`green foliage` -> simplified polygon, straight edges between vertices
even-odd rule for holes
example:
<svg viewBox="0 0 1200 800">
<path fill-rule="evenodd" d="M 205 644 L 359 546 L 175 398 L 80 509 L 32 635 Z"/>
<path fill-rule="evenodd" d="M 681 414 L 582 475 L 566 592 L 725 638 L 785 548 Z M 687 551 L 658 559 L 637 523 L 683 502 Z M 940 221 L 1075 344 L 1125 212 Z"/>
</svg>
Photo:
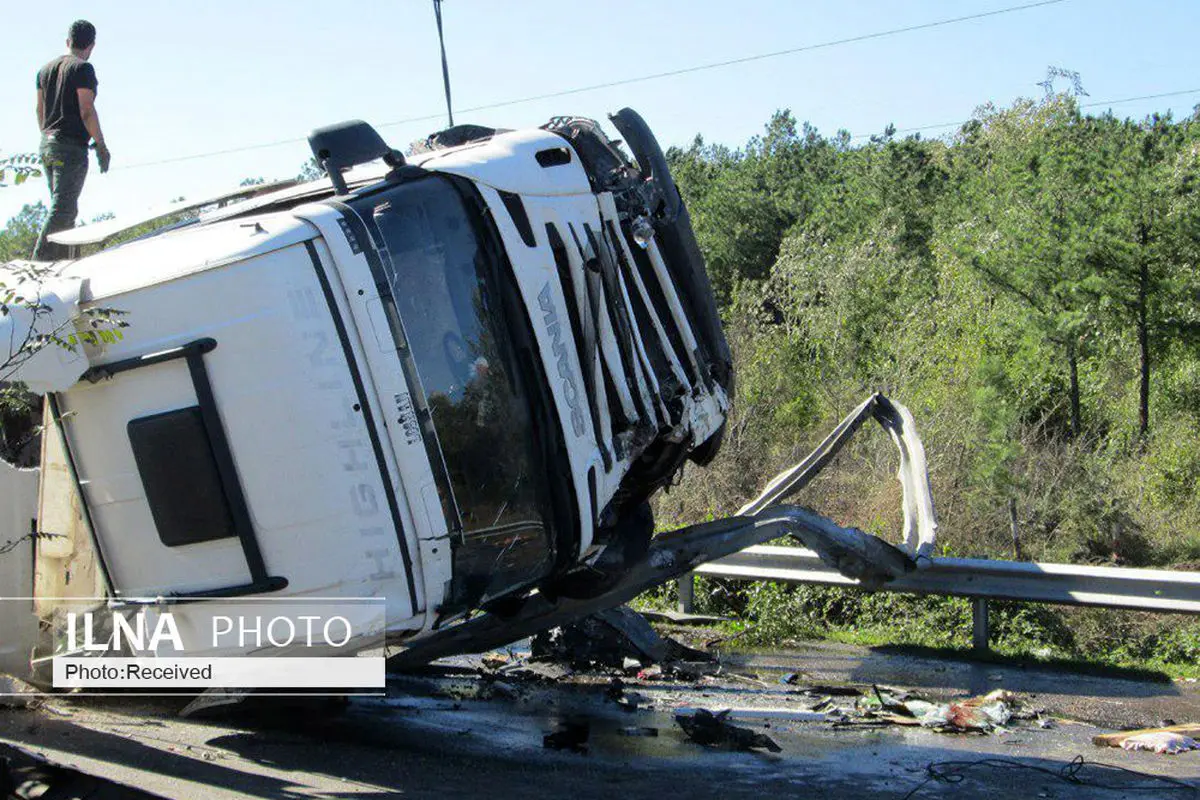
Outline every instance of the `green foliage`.
<svg viewBox="0 0 1200 800">
<path fill-rule="evenodd" d="M 317 180 L 325 175 L 324 169 L 314 156 L 303 164 L 295 180 L 303 182 Z"/>
<path fill-rule="evenodd" d="M 7 156 L 0 156 L 0 189 L 8 186 L 10 180 L 13 185 L 20 185 L 32 177 L 37 177 L 41 175 L 41 158 L 35 154 L 14 154 Z"/>
<path fill-rule="evenodd" d="M 955 555 L 1012 558 L 1014 519 L 1021 558 L 1159 566 L 1200 563 L 1200 240 L 1200 116 L 1133 121 L 1082 113 L 1078 74 L 1052 68 L 1042 98 L 983 108 L 948 140 L 897 139 L 892 132 L 852 147 L 848 135 L 823 136 L 783 111 L 773 116 L 762 134 L 736 150 L 697 140 L 668 154 L 724 307 L 739 378 L 724 450 L 706 470 L 691 470 L 658 504 L 659 519 L 678 525 L 734 510 L 775 472 L 803 455 L 865 394 L 879 388 L 912 408 L 926 444 L 944 551 Z M 876 636 L 936 645 L 960 645 L 969 630 L 964 602 L 714 582 L 710 610 L 748 614 L 761 642 L 806 635 Z M 799 499 L 831 517 L 895 539 L 901 520 L 890 443 L 877 435 L 854 442 Z M 1126 650 L 1086 626 L 1091 617 L 1012 607 L 996 623 L 1003 646 L 1089 656 L 1109 650 L 1131 656 L 1158 645 L 1187 658 L 1200 633 L 1167 636 L 1160 628 L 1109 626 Z"/>
<path fill-rule="evenodd" d="M 82 312 L 89 329 L 81 332 L 74 329 L 46 329 L 39 322 L 45 319 L 48 309 L 28 287 L 38 285 L 48 277 L 48 266 L 26 262 L 49 212 L 43 204 L 25 205 L 0 232 L 0 263 L 19 262 L 6 267 L 6 274 L 0 282 L 0 315 L 18 310 L 34 323 L 16 327 L 12 332 L 14 336 L 0 352 L 0 458 L 26 466 L 36 465 L 36 435 L 39 431 L 40 401 L 21 384 L 12 381 L 18 367 L 44 347 L 57 347 L 74 350 L 80 343 L 108 337 L 119 337 L 121 328 L 128 326 L 121 312 L 111 308 L 92 307 Z"/>
<path fill-rule="evenodd" d="M 3 231 L 0 231 L 0 263 L 15 260 L 28 258 L 33 249 L 42 227 L 50 212 L 42 202 L 24 205 L 19 213 L 9 220 Z"/>
</svg>

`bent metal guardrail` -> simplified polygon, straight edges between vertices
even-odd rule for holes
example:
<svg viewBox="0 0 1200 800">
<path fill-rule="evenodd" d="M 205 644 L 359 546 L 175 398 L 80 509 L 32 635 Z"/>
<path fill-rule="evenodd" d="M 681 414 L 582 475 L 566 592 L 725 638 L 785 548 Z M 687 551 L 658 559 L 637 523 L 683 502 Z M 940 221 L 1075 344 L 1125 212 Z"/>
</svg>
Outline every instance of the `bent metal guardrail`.
<svg viewBox="0 0 1200 800">
<path fill-rule="evenodd" d="M 987 600 L 1007 600 L 1160 612 L 1200 614 L 1200 573 L 1163 570 L 950 558 L 932 558 L 928 568 L 906 574 L 878 587 L 882 591 L 969 597 L 974 599 L 974 641 L 976 649 L 987 649 Z M 761 545 L 752 547 L 698 567 L 694 573 L 726 578 L 851 587 L 861 586 L 859 581 L 847 577 L 823 563 L 814 551 L 804 548 Z M 683 577 L 680 584 L 681 607 L 690 604 L 691 576 Z"/>
</svg>

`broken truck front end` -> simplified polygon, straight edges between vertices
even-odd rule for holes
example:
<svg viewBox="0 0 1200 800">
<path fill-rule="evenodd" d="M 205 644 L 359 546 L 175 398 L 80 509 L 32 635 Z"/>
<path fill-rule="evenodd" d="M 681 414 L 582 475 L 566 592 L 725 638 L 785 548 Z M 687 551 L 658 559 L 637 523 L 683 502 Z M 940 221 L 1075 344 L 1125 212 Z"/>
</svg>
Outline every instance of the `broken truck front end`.
<svg viewBox="0 0 1200 800">
<path fill-rule="evenodd" d="M 406 163 L 362 122 L 316 131 L 310 141 L 331 180 L 269 188 L 147 237 L 51 267 L 56 313 L 27 323 L 80 334 L 76 346 L 40 348 L 14 376 L 48 398 L 36 524 L 35 569 L 27 591 L 43 621 L 102 597 L 115 608 L 171 608 L 192 653 L 205 651 L 206 621 L 248 598 L 385 597 L 388 638 L 417 639 L 478 608 L 510 612 L 533 592 L 545 596 L 601 594 L 645 556 L 653 524 L 645 501 L 689 459 L 707 462 L 719 446 L 732 386 L 732 362 L 686 213 L 657 145 L 641 119 L 627 109 L 613 118 L 638 159 L 634 162 L 591 121 L 564 117 L 536 130 L 474 133 L 456 147 L 428 150 Z M 88 308 L 120 308 L 129 324 L 115 336 L 91 336 Z M 65 244 L 89 242 L 84 230 L 59 235 Z M 24 321 L 11 313 L 2 321 L 14 334 Z"/>
</svg>

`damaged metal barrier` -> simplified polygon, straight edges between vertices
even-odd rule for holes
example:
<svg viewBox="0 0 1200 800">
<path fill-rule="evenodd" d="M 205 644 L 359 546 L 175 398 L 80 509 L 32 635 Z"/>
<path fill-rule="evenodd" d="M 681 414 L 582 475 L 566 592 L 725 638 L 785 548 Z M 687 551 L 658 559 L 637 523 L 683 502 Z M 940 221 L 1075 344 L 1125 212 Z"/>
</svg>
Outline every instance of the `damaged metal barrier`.
<svg viewBox="0 0 1200 800">
<path fill-rule="evenodd" d="M 641 558 L 630 565 L 621 579 L 604 593 L 590 598 L 552 597 L 545 593 L 533 593 L 515 612 L 502 617 L 488 612 L 433 633 L 388 660 L 390 669 L 412 668 L 438 658 L 468 652 L 482 652 L 621 604 L 650 588 L 686 574 L 701 565 L 773 539 L 790 536 L 818 554 L 822 561 L 867 586 L 877 586 L 913 572 L 927 562 L 936 537 L 936 522 L 923 449 L 910 412 L 876 392 L 847 417 L 807 458 L 771 481 L 767 488 L 735 517 L 699 524 L 657 535 Z M 903 550 L 861 530 L 843 527 L 807 508 L 777 504 L 804 487 L 827 465 L 868 417 L 874 417 L 891 435 L 901 453 L 899 475 L 904 491 L 905 537 Z"/>
</svg>

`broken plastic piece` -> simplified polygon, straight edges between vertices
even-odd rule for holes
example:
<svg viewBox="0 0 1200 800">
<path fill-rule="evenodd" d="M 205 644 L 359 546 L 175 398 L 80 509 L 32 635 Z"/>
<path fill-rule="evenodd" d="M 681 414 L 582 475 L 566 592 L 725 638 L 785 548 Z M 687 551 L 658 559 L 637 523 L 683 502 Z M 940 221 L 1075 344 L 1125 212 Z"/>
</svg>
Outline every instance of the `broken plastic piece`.
<svg viewBox="0 0 1200 800">
<path fill-rule="evenodd" d="M 1175 734 L 1190 738 L 1200 738 L 1200 724 L 1181 724 L 1179 725 L 1134 730 L 1100 735 L 1093 737 L 1092 742 L 1097 746 L 1122 747 L 1126 740 L 1148 734 Z"/>
<path fill-rule="evenodd" d="M 1120 746 L 1126 750 L 1146 750 L 1161 754 L 1176 754 L 1191 750 L 1200 749 L 1200 744 L 1193 738 L 1176 733 L 1157 731 L 1159 732 L 1142 733 L 1125 739 Z"/>
<path fill-rule="evenodd" d="M 997 702 L 987 705 L 969 705 L 965 703 L 956 703 L 936 706 L 926 712 L 919 720 L 923 726 L 955 732 L 968 732 L 972 731 L 987 732 L 1003 726 L 1011 719 L 1011 711 L 1004 702 Z"/>
<path fill-rule="evenodd" d="M 641 665 L 664 660 L 668 654 L 668 645 L 639 614 L 624 606 L 601 610 L 574 623 L 535 635 L 530 646 L 535 659 L 560 661 L 581 667 L 593 664 L 612 667 L 623 668 L 629 660 Z"/>
</svg>

